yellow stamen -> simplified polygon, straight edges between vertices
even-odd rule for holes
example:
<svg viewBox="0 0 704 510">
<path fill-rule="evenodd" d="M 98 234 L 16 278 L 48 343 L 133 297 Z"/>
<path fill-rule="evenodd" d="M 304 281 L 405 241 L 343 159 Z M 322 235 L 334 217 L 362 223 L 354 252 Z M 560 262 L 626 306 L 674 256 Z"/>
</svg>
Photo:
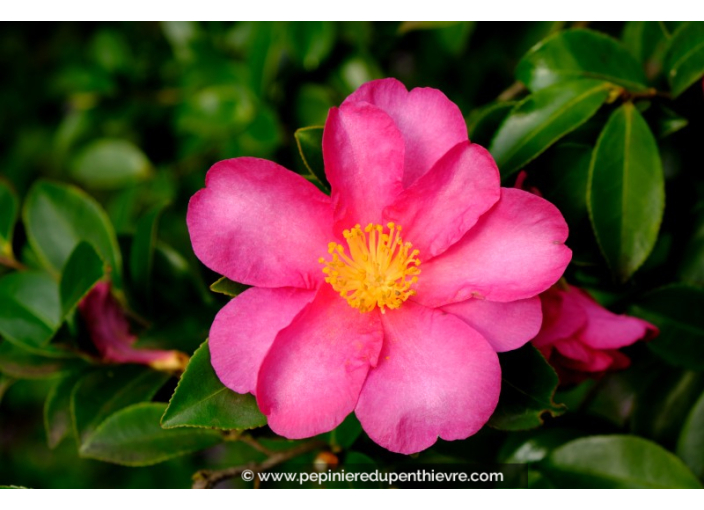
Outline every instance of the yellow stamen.
<svg viewBox="0 0 704 510">
<path fill-rule="evenodd" d="M 333 258 L 329 261 L 321 257 L 318 262 L 326 264 L 322 271 L 326 274 L 325 280 L 353 307 L 363 312 L 372 311 L 377 305 L 384 314 L 386 308 L 395 309 L 416 292 L 410 287 L 418 281 L 420 260 L 418 258 L 419 250 L 412 250 L 411 243 L 402 241 L 400 234 L 402 227 L 393 223 L 387 223 L 388 234 L 383 226 L 370 224 L 363 230 L 359 224 L 343 233 L 349 249 L 349 254 L 345 253 L 345 249 L 342 245 L 332 242 L 328 244 L 328 252 Z"/>
</svg>

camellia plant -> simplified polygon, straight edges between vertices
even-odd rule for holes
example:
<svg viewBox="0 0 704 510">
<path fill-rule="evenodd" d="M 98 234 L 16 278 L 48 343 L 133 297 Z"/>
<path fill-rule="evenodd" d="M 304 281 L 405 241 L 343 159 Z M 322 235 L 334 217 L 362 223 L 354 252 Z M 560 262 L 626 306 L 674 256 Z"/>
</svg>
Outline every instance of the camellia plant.
<svg viewBox="0 0 704 510">
<path fill-rule="evenodd" d="M 704 214 L 699 149 L 704 128 L 704 22 L 535 23 L 508 26 L 469 22 L 335 23 L 238 23 L 229 25 L 185 23 L 53 26 L 38 40 L 12 25 L 0 35 L 0 49 L 23 47 L 1 88 L 4 143 L 0 187 L 0 485 L 33 487 L 611 487 L 701 488 L 704 477 Z M 397 476 L 417 470 L 501 472 L 501 479 L 434 483 Z M 47 69 L 45 81 L 25 80 L 40 65 Z"/>
</svg>

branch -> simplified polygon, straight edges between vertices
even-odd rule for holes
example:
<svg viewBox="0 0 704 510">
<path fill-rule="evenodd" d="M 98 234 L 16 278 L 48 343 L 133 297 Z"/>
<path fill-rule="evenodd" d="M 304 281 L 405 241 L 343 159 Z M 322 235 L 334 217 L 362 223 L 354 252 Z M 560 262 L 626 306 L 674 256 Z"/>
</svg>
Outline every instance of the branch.
<svg viewBox="0 0 704 510">
<path fill-rule="evenodd" d="M 520 81 L 516 81 L 510 86 L 501 93 L 496 99 L 501 102 L 513 100 L 514 99 L 528 89 Z"/>
<path fill-rule="evenodd" d="M 0 264 L 13 269 L 20 270 L 24 270 L 29 269 L 25 265 L 11 257 L 0 256 Z"/>
<path fill-rule="evenodd" d="M 242 465 L 220 470 L 200 470 L 193 475 L 193 489 L 207 489 L 212 488 L 219 482 L 239 476 L 246 470 L 250 470 L 256 473 L 268 470 L 277 465 L 301 455 L 324 447 L 326 443 L 319 441 L 312 441 L 300 445 L 292 449 L 278 452 L 272 452 L 269 457 L 260 463 L 252 462 Z M 247 444 L 251 444 L 253 447 L 252 441 L 246 440 Z M 261 448 L 254 447 L 261 451 Z"/>
</svg>

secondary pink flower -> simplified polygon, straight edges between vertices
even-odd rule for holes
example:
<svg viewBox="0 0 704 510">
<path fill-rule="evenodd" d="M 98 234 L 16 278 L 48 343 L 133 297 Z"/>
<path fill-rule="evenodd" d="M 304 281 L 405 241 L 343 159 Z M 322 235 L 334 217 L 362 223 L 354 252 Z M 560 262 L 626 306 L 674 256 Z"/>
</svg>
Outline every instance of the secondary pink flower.
<svg viewBox="0 0 704 510">
<path fill-rule="evenodd" d="M 99 282 L 79 304 L 79 310 L 93 343 L 103 359 L 108 362 L 145 364 L 161 370 L 176 370 L 183 369 L 187 361 L 186 355 L 178 351 L 171 351 L 140 349 L 133 348 L 133 344 L 137 341 L 137 337 L 131 333 L 129 322 L 122 307 L 112 295 L 110 289 L 110 282 Z"/>
<path fill-rule="evenodd" d="M 305 438 L 331 430 L 354 410 L 369 437 L 394 452 L 413 453 L 429 447 L 440 437 L 447 440 L 463 439 L 477 432 L 489 419 L 499 399 L 501 372 L 496 352 L 519 348 L 538 332 L 541 320 L 539 294 L 560 278 L 572 254 L 564 245 L 568 229 L 559 211 L 545 200 L 520 190 L 501 188 L 497 167 L 486 149 L 469 142 L 461 111 L 438 90 L 421 88 L 410 91 L 393 78 L 366 83 L 339 107 L 330 110 L 323 137 L 324 167 L 333 192 L 328 197 L 302 177 L 266 160 L 239 158 L 216 163 L 207 174 L 205 187 L 191 198 L 187 220 L 194 251 L 205 265 L 233 280 L 253 286 L 225 306 L 216 316 L 210 332 L 211 363 L 222 382 L 237 393 L 253 393 L 272 430 L 288 438 Z"/>
<path fill-rule="evenodd" d="M 628 346 L 641 339 L 650 339 L 658 334 L 657 328 L 644 320 L 624 315 L 617 315 L 602 307 L 584 291 L 574 286 L 563 287 L 556 285 L 541 295 L 543 315 L 543 324 L 540 332 L 532 342 L 534 346 L 540 350 L 557 371 L 562 383 L 576 383 L 590 377 L 602 375 L 606 372 L 625 368 L 629 366 L 631 360 L 617 349 Z"/>
</svg>

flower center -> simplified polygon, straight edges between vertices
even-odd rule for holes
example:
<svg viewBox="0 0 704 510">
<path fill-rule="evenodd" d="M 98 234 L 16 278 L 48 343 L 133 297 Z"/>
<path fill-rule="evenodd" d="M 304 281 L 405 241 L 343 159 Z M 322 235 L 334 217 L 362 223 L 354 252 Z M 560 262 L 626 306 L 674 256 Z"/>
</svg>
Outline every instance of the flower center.
<svg viewBox="0 0 704 510">
<path fill-rule="evenodd" d="M 370 223 L 363 231 L 359 224 L 343 233 L 349 249 L 349 256 L 343 246 L 334 242 L 329 243 L 328 251 L 332 256 L 331 262 L 320 257 L 319 262 L 326 264 L 322 271 L 327 275 L 325 279 L 353 307 L 363 312 L 370 312 L 378 305 L 383 314 L 386 308 L 393 309 L 399 308 L 403 302 L 416 293 L 410 287 L 418 281 L 420 261 L 417 257 L 419 250 L 412 250 L 412 243 L 402 241 L 400 234 L 402 227 L 393 223 L 387 223 L 387 233 L 383 226 Z"/>
</svg>

